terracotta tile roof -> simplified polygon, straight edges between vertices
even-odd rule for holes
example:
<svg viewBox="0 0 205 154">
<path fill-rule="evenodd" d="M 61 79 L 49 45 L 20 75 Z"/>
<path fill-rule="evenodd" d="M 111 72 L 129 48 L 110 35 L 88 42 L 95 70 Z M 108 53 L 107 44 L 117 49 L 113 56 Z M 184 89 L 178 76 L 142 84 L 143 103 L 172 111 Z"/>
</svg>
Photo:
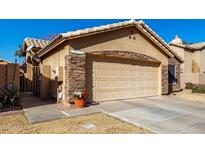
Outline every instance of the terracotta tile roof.
<svg viewBox="0 0 205 154">
<path fill-rule="evenodd" d="M 191 50 L 196 50 L 196 48 L 189 45 L 181 44 L 170 43 L 169 46 L 172 45 L 183 48 Z"/>
<path fill-rule="evenodd" d="M 194 48 L 199 49 L 205 46 L 205 42 L 199 42 L 201 43 L 196 43 L 188 45 L 189 46 Z"/>
<path fill-rule="evenodd" d="M 41 48 L 41 49 L 48 45 L 50 42 L 49 40 L 44 40 L 32 38 L 25 38 L 24 41 L 25 42 L 27 47 L 31 45 L 32 45 L 37 48 Z"/>
<path fill-rule="evenodd" d="M 184 61 L 173 51 L 171 49 L 165 41 L 159 36 L 150 28 L 142 21 L 129 20 L 129 21 L 120 22 L 106 25 L 100 26 L 98 27 L 88 28 L 81 30 L 74 31 L 70 32 L 64 33 L 59 34 L 55 39 L 51 40 L 51 43 L 50 43 L 38 52 L 38 55 L 41 56 L 48 52 L 50 47 L 54 46 L 57 42 L 59 43 L 64 40 L 66 39 L 67 40 L 85 36 L 103 32 L 109 31 L 117 29 L 131 26 L 135 26 L 136 27 L 140 30 L 155 43 L 161 48 L 162 48 L 164 52 L 171 57 L 175 56 L 182 62 Z"/>
<path fill-rule="evenodd" d="M 200 50 L 201 48 L 205 47 L 205 42 L 200 42 L 202 43 L 196 43 L 188 45 L 183 44 L 179 44 L 171 43 L 168 45 L 172 45 L 187 49 L 194 50 L 192 51 L 196 50 Z"/>
<path fill-rule="evenodd" d="M 177 37 L 179 36 L 177 34 L 174 39 L 168 44 L 171 45 L 172 45 L 187 49 L 194 50 L 192 51 L 197 50 L 199 50 L 204 47 L 205 47 L 205 42 L 201 42 L 187 45 L 183 42 L 181 38 Z"/>
<path fill-rule="evenodd" d="M 108 30 L 115 28 L 127 26 L 131 24 L 133 24 L 137 22 L 134 20 L 130 20 L 128 21 L 121 22 L 105 25 L 103 25 L 98 27 L 88 28 L 81 30 L 74 31 L 65 33 L 61 33 L 60 35 L 66 38 L 77 36 L 78 36 L 94 32 L 96 32 Z"/>
</svg>

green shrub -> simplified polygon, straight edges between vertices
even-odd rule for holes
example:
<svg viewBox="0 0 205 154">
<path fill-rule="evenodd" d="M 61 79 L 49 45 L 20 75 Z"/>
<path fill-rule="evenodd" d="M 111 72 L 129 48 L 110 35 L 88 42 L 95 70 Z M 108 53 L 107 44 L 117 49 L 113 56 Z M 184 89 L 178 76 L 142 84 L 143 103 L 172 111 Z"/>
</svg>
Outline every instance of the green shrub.
<svg viewBox="0 0 205 154">
<path fill-rule="evenodd" d="M 205 93 L 205 85 L 196 85 L 198 86 L 193 86 L 192 91 L 194 93 Z"/>
<path fill-rule="evenodd" d="M 190 82 L 189 82 L 187 83 L 186 84 L 186 89 L 192 89 L 194 86 L 194 84 Z"/>
<path fill-rule="evenodd" d="M 3 109 L 4 107 L 3 103 L 1 101 L 0 103 L 0 109 Z"/>
<path fill-rule="evenodd" d="M 19 104 L 18 103 L 21 97 L 20 98 L 20 93 L 18 91 L 16 87 L 10 84 L 9 84 L 3 89 L 4 88 L 0 88 L 0 89 L 3 93 L 4 95 L 4 99 L 2 100 L 1 101 L 0 107 L 3 108 L 11 106 L 15 106 Z"/>
</svg>

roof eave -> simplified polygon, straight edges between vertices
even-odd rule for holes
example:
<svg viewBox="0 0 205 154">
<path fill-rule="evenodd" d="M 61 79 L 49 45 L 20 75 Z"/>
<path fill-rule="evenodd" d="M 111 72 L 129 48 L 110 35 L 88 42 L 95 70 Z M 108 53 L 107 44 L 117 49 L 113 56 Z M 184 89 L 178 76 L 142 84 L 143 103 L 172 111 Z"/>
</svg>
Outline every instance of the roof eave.
<svg viewBox="0 0 205 154">
<path fill-rule="evenodd" d="M 169 45 L 177 46 L 178 47 L 187 49 L 192 50 L 198 50 L 198 48 L 191 47 L 186 45 L 182 45 L 171 43 Z"/>
<path fill-rule="evenodd" d="M 172 50 L 167 44 L 166 42 L 165 42 L 155 33 L 144 23 L 142 21 L 141 26 L 142 24 L 143 28 L 147 28 L 145 29 L 148 31 L 153 35 L 154 35 L 155 38 L 168 50 L 169 50 L 169 53 L 165 50 L 168 54 L 171 53 L 171 57 L 176 57 L 180 62 L 181 63 L 185 62 L 173 51 Z"/>
<path fill-rule="evenodd" d="M 142 21 L 136 22 L 138 21 L 129 21 L 129 22 L 122 24 L 118 26 L 113 25 L 113 27 L 108 27 L 110 26 L 100 29 L 95 29 L 92 31 L 88 31 L 91 29 L 87 29 L 87 32 L 81 33 L 83 31 L 76 31 L 78 32 L 69 34 L 65 33 L 61 34 L 48 45 L 44 48 L 39 51 L 37 54 L 40 58 L 58 45 L 65 41 L 65 40 L 69 40 L 78 38 L 92 35 L 110 31 L 124 28 L 134 26 L 138 29 L 155 44 L 169 57 L 177 57 L 177 60 L 178 58 L 180 62 L 183 62 L 183 60 L 174 53 L 164 41 L 155 33 Z M 148 33 L 147 33 L 143 30 L 145 29 Z M 149 32 L 150 34 L 150 35 L 148 34 Z"/>
<path fill-rule="evenodd" d="M 76 39 L 82 37 L 84 37 L 92 35 L 101 33 L 105 32 L 109 32 L 110 31 L 124 28 L 134 26 L 134 23 L 129 23 L 131 24 L 123 25 L 118 27 L 114 27 L 110 29 L 95 31 L 79 35 L 67 36 L 63 34 L 61 34 L 59 35 L 59 39 L 54 40 L 56 41 L 51 42 L 51 45 L 48 47 L 46 47 L 41 50 L 40 49 L 37 55 L 40 57 L 41 57 L 47 53 L 55 47 L 66 40 Z M 60 40 L 64 40 L 63 41 L 57 42 L 55 42 Z"/>
<path fill-rule="evenodd" d="M 165 54 L 169 57 L 174 57 L 174 55 L 167 51 L 165 50 L 167 49 L 165 49 L 161 46 L 155 41 L 147 34 L 146 35 L 146 31 L 145 33 L 139 25 L 137 25 L 136 28 L 137 28 L 146 36 L 155 44 L 163 51 L 164 51 Z"/>
<path fill-rule="evenodd" d="M 50 45 L 45 47 L 45 48 L 42 49 L 37 52 L 37 56 L 40 58 L 50 51 L 51 50 L 57 46 L 65 41 L 66 40 L 62 37 L 60 37 L 60 38 L 51 43 Z"/>
<path fill-rule="evenodd" d="M 74 39 L 82 37 L 84 37 L 88 36 L 102 33 L 111 31 L 120 29 L 134 26 L 133 22 L 132 24 L 124 25 L 118 27 L 114 27 L 109 29 L 100 30 L 87 33 L 78 35 L 74 36 L 76 35 L 72 36 L 67 36 L 62 34 L 63 38 L 65 38 L 67 40 Z"/>
</svg>

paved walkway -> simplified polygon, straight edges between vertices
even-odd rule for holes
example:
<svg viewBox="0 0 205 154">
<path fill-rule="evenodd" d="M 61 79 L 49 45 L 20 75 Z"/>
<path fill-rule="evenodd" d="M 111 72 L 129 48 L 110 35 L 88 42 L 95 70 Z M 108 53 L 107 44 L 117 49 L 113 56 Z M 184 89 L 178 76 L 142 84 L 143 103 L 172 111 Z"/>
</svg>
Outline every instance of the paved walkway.
<svg viewBox="0 0 205 154">
<path fill-rule="evenodd" d="M 134 99 L 118 101 L 109 102 L 98 105 L 92 106 L 86 108 L 76 109 L 71 107 L 67 105 L 57 104 L 53 104 L 53 102 L 46 102 L 34 97 L 27 97 L 23 98 L 23 104 L 25 113 L 30 123 L 33 123 L 46 121 L 59 119 L 67 117 L 79 116 L 89 114 L 103 112 L 138 126 L 141 126 L 150 130 L 156 133 L 174 133 L 172 134 L 180 133 L 205 133 L 205 103 L 194 102 L 182 100 L 174 98 L 167 96 L 160 97 L 141 99 Z"/>
<path fill-rule="evenodd" d="M 39 99 L 35 97 L 30 96 L 28 97 L 24 97 L 22 100 L 23 109 L 27 118 L 30 123 L 35 123 L 47 121 L 60 119 L 62 118 L 78 116 L 89 114 L 98 113 L 100 112 L 97 108 L 93 107 L 83 108 L 77 109 L 72 107 L 67 104 L 68 105 L 60 104 L 56 104 L 55 102 L 49 101 L 44 101 Z"/>
<path fill-rule="evenodd" d="M 131 123 L 135 125 L 144 127 L 156 133 L 166 133 L 164 134 L 171 133 L 175 134 L 188 133 L 186 134 L 195 133 L 193 134 L 200 133 L 205 133 L 205 103 L 194 102 L 188 101 L 172 98 L 168 96 L 161 97 L 142 99 L 137 99 L 111 102 L 103 104 L 96 106 L 99 110 L 116 117 L 120 119 Z"/>
</svg>

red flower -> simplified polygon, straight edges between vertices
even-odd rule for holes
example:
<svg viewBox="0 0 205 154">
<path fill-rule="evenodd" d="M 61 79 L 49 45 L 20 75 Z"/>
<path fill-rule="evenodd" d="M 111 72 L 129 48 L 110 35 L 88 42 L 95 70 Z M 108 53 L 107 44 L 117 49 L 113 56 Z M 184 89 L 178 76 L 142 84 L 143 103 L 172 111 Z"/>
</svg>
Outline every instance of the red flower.
<svg viewBox="0 0 205 154">
<path fill-rule="evenodd" d="M 82 91 L 82 96 L 85 97 L 87 97 L 89 95 L 87 91 L 85 90 Z"/>
</svg>

